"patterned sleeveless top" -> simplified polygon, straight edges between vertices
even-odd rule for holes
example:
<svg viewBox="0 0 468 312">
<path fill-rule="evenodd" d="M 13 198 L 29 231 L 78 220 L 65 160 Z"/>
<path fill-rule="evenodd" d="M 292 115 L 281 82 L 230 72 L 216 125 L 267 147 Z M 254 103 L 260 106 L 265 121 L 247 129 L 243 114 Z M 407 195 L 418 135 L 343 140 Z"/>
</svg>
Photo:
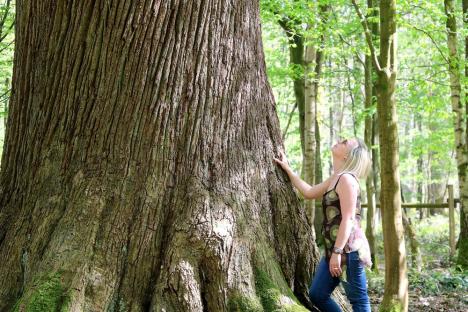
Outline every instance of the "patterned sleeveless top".
<svg viewBox="0 0 468 312">
<path fill-rule="evenodd" d="M 323 196 L 322 205 L 323 212 L 322 235 L 324 239 L 325 251 L 327 260 L 330 260 L 335 242 L 337 237 L 338 231 L 342 218 L 340 200 L 335 189 L 341 177 L 344 173 L 341 173 L 333 189 L 326 191 Z M 357 250 L 362 264 L 366 266 L 371 266 L 372 264 L 370 256 L 370 248 L 366 237 L 360 226 L 361 218 L 361 196 L 359 190 L 356 203 L 356 209 L 354 221 L 349 238 L 343 250 L 346 254 Z M 348 173 L 354 176 L 359 184 L 359 181 L 352 173 Z"/>
</svg>

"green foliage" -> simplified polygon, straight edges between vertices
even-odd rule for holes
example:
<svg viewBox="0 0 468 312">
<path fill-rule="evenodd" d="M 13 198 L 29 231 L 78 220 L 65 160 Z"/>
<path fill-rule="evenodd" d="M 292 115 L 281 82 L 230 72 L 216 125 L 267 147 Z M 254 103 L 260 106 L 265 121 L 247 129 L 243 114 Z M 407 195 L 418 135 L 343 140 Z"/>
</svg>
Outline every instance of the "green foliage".
<svg viewBox="0 0 468 312">
<path fill-rule="evenodd" d="M 421 249 L 423 262 L 427 269 L 432 270 L 441 267 L 447 267 L 451 265 L 451 260 L 449 256 L 449 227 L 448 216 L 443 214 L 437 214 L 414 223 L 414 228 L 417 234 L 417 238 L 421 246 L 425 247 Z M 457 229 L 455 235 L 457 238 L 459 229 L 459 216 L 457 212 L 455 215 L 455 228 Z M 414 216 L 416 215 L 416 210 L 413 210 Z M 413 220 L 417 219 L 413 216 Z"/>
<path fill-rule="evenodd" d="M 379 297 L 382 297 L 384 292 L 384 285 L 385 279 L 384 281 L 384 276 L 381 272 L 377 273 L 374 271 L 367 269 L 366 270 L 366 275 L 368 282 L 368 289 L 374 293 L 377 293 Z"/>
<path fill-rule="evenodd" d="M 8 103 L 10 95 L 12 77 L 13 67 L 14 41 L 14 31 L 15 9 L 15 2 L 13 1 L 8 6 L 5 0 L 0 3 L 0 19 L 5 15 L 5 20 L 0 29 L 0 155 L 2 151 L 3 146 L 5 127 L 5 122 L 8 112 Z"/>
<path fill-rule="evenodd" d="M 413 223 L 414 229 L 417 235 L 417 240 L 419 241 L 423 260 L 421 273 L 412 267 L 408 257 L 407 256 L 409 289 L 410 293 L 423 297 L 432 296 L 440 296 L 444 294 L 453 294 L 458 293 L 462 294 L 468 292 L 468 271 L 464 270 L 461 266 L 455 266 L 449 257 L 448 217 L 443 214 L 438 214 Z M 384 273 L 377 274 L 371 271 L 366 271 L 369 290 L 374 293 L 379 297 L 383 296 L 384 290 Z M 378 256 L 383 256 L 382 229 L 380 223 L 376 230 L 376 236 L 378 244 Z M 413 220 L 417 220 L 416 216 L 417 210 L 409 210 L 409 215 Z M 459 218 L 455 218 L 457 224 L 456 229 L 458 226 Z M 409 246 L 405 249 L 410 252 Z M 379 259 L 382 264 L 384 259 Z"/>
<path fill-rule="evenodd" d="M 36 281 L 29 291 L 21 297 L 16 304 L 13 310 L 15 312 L 19 311 L 30 312 L 59 311 L 65 312 L 67 309 L 69 299 L 61 283 L 60 277 L 60 273 L 57 272 L 51 273 L 36 280 Z"/>
<path fill-rule="evenodd" d="M 335 141 L 338 136 L 354 136 L 363 137 L 364 119 L 376 112 L 376 107 L 364 109 L 362 88 L 364 81 L 364 71 L 361 63 L 368 48 L 363 36 L 362 27 L 349 1 L 320 1 L 308 4 L 303 1 L 262 0 L 261 6 L 263 37 L 268 76 L 275 96 L 281 128 L 284 132 L 295 103 L 292 79 L 301 75 L 301 69 L 289 65 L 289 44 L 285 32 L 279 25 L 279 21 L 287 17 L 296 34 L 302 35 L 306 40 L 305 45 L 315 46 L 323 52 L 325 62 L 322 69 L 317 116 L 321 133 L 322 168 L 325 172 L 329 165 L 330 147 L 333 143 L 328 130 L 333 127 Z M 399 121 L 400 173 L 405 198 L 408 202 L 416 200 L 414 192 L 408 188 L 416 183 L 444 183 L 448 175 L 455 178 L 456 168 L 453 153 L 454 136 L 447 65 L 447 50 L 445 24 L 446 19 L 442 1 L 413 1 L 398 2 L 398 57 L 399 69 L 396 95 Z M 295 172 L 301 172 L 302 154 L 299 130 L 299 118 L 297 108 L 292 117 L 285 138 L 286 153 Z M 379 19 L 370 17 L 372 10 L 367 10 L 365 1 L 360 1 L 361 10 L 367 13 L 370 23 Z M 418 159 L 422 159 L 424 167 L 431 170 L 420 172 L 416 171 Z M 330 5 L 330 12 L 324 16 L 320 14 L 320 5 Z M 460 38 L 468 31 L 459 26 Z M 344 116 L 341 129 L 339 125 L 341 112 Z M 461 6 L 457 6 L 457 15 L 460 19 Z M 322 44 L 319 38 L 323 35 L 325 39 Z M 462 39 L 459 50 L 463 52 Z M 416 123 L 422 124 L 420 131 Z M 378 54 L 378 41 L 375 45 Z"/>
<path fill-rule="evenodd" d="M 424 296 L 435 295 L 442 293 L 457 291 L 468 293 L 468 271 L 462 271 L 457 268 L 450 268 L 447 270 L 425 270 L 421 272 L 418 272 L 414 270 L 410 270 L 408 276 L 411 291 L 416 291 Z"/>
</svg>

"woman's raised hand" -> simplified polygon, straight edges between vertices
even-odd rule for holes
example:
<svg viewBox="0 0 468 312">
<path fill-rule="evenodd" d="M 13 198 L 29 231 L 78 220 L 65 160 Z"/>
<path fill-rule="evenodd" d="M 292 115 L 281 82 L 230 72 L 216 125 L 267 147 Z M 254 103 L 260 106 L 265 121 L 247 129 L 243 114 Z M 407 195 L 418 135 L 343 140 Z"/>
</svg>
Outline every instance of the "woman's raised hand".
<svg viewBox="0 0 468 312">
<path fill-rule="evenodd" d="M 280 159 L 274 157 L 274 159 L 286 172 L 289 168 L 290 169 L 288 161 L 285 154 L 281 151 L 280 152 Z"/>
</svg>

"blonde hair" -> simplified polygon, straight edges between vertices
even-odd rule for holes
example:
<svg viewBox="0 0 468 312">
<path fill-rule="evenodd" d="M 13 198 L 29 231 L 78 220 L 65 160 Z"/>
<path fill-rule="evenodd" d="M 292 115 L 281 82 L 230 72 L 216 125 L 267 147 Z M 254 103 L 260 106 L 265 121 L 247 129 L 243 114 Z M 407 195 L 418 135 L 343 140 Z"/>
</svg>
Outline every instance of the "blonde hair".
<svg viewBox="0 0 468 312">
<path fill-rule="evenodd" d="M 371 171 L 371 156 L 369 150 L 364 141 L 358 138 L 354 138 L 358 143 L 358 145 L 350 150 L 348 154 L 347 158 L 341 170 L 342 173 L 349 172 L 347 173 L 352 173 L 359 178 L 363 178 L 364 180 L 368 176 Z"/>
</svg>

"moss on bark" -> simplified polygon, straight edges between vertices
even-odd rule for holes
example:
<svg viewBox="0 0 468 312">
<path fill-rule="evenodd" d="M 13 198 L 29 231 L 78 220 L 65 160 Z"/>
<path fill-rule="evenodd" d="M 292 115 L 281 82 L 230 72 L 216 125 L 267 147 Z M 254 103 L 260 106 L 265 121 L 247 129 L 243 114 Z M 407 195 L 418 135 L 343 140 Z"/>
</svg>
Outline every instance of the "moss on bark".
<svg viewBox="0 0 468 312">
<path fill-rule="evenodd" d="M 60 311 L 64 312 L 68 310 L 69 297 L 62 285 L 59 272 L 53 272 L 55 273 L 50 273 L 37 279 L 33 284 L 29 291 L 21 296 L 12 310 L 15 312 L 19 311 L 26 312 Z"/>
<path fill-rule="evenodd" d="M 393 300 L 389 302 L 382 302 L 382 303 L 379 307 L 379 312 L 401 312 L 405 311 L 405 310 L 400 300 Z"/>
<path fill-rule="evenodd" d="M 255 284 L 255 294 L 251 295 L 245 295 L 237 292 L 231 295 L 228 304 L 228 311 L 233 312 L 243 311 L 250 312 L 303 312 L 310 311 L 303 307 L 293 293 L 286 281 L 285 277 L 272 249 L 267 245 L 258 244 L 254 253 L 252 266 L 253 265 Z"/>
<path fill-rule="evenodd" d="M 256 290 L 257 294 L 261 301 L 264 311 L 268 312 L 272 311 L 279 312 L 304 312 L 309 311 L 301 305 L 293 294 L 290 288 L 286 288 L 286 291 L 280 289 L 280 286 L 273 282 L 266 272 L 260 269 L 256 269 L 255 276 L 255 280 Z"/>
<path fill-rule="evenodd" d="M 228 310 L 231 312 L 264 312 L 264 310 L 258 298 L 254 297 L 244 296 L 240 294 L 234 294 L 230 299 L 228 303 Z"/>
</svg>

